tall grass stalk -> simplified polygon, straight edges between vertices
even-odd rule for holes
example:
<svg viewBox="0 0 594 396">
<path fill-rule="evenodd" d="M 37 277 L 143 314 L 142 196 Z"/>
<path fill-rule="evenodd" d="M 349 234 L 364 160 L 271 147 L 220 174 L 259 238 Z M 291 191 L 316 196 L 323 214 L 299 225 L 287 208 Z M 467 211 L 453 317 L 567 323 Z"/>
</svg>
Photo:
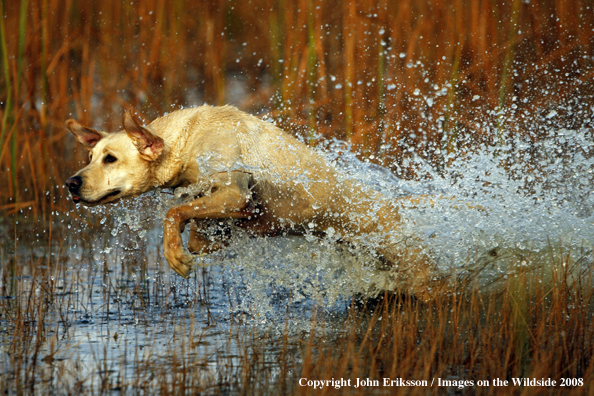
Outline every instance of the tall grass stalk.
<svg viewBox="0 0 594 396">
<path fill-rule="evenodd" d="M 385 121 L 386 111 L 385 72 L 387 52 L 385 48 L 387 44 L 384 40 L 385 31 L 383 25 L 379 27 L 377 41 L 378 54 L 377 77 L 378 103 L 377 112 L 378 119 L 376 143 L 374 153 L 378 157 L 383 159 L 383 155 L 384 153 L 382 148 L 385 141 L 386 140 L 384 136 L 386 127 L 386 119 Z"/>
<path fill-rule="evenodd" d="M 455 118 L 456 114 L 457 102 L 458 78 L 460 65 L 462 54 L 462 50 L 464 43 L 464 36 L 458 38 L 463 42 L 458 41 L 456 45 L 456 50 L 451 75 L 449 82 L 448 98 L 446 106 L 444 126 L 444 133 L 447 133 L 447 145 L 445 153 L 450 154 L 455 152 L 455 146 L 457 142 L 457 126 Z"/>
<path fill-rule="evenodd" d="M 282 69 L 281 65 L 282 57 L 281 59 L 282 47 L 282 30 L 283 25 L 281 21 L 281 17 L 282 13 L 279 11 L 284 9 L 284 0 L 279 0 L 275 7 L 273 9 L 270 14 L 269 31 L 270 53 L 270 60 L 271 76 L 276 85 L 282 84 Z M 277 102 L 275 103 L 278 107 L 281 104 Z"/>
<path fill-rule="evenodd" d="M 4 146 L 4 140 L 7 134 L 7 130 L 11 129 L 12 111 L 12 89 L 10 73 L 10 69 L 6 36 L 5 20 L 4 15 L 4 0 L 0 1 L 0 43 L 2 51 L 2 62 L 5 84 L 5 93 L 6 95 L 4 105 L 4 113 L 2 119 L 2 128 L 0 136 L 0 155 L 2 149 Z"/>
<path fill-rule="evenodd" d="M 509 25 L 509 29 L 506 53 L 501 74 L 498 105 L 497 138 L 500 145 L 505 143 L 502 130 L 504 126 L 503 122 L 506 100 L 506 96 L 508 85 L 509 85 L 508 78 L 509 73 L 513 70 L 513 65 L 518 28 L 517 23 L 520 10 L 520 0 L 513 0 L 512 4 L 511 17 Z"/>
<path fill-rule="evenodd" d="M 42 0 L 41 9 L 41 63 L 40 63 L 42 79 L 41 83 L 42 85 L 40 117 L 41 126 L 45 129 L 47 126 L 47 110 L 49 98 L 49 80 L 47 72 L 48 42 L 48 28 L 47 24 L 48 0 Z"/>
<path fill-rule="evenodd" d="M 356 10 L 356 2 L 353 0 L 347 0 L 343 26 L 344 64 L 344 103 L 345 135 L 348 141 L 352 138 L 354 131 L 353 120 L 354 122 L 353 89 L 355 82 L 355 65 L 356 61 L 355 54 L 356 32 L 353 28 L 356 23 L 354 19 Z"/>
<path fill-rule="evenodd" d="M 318 75 L 317 71 L 316 42 L 317 38 L 314 23 L 314 14 L 317 8 L 315 4 L 315 0 L 308 0 L 307 5 L 308 10 L 307 21 L 308 40 L 307 51 L 307 96 L 309 101 L 308 112 L 308 119 L 309 123 L 308 127 L 309 140 L 310 144 L 314 144 L 316 129 L 316 113 L 314 105 L 315 101 L 317 82 Z"/>
<path fill-rule="evenodd" d="M 21 78 L 23 67 L 23 56 L 25 45 L 27 22 L 28 0 L 21 0 L 20 5 L 18 36 L 18 41 L 19 45 L 18 49 L 17 66 L 17 71 L 15 91 L 16 96 L 15 101 L 18 105 L 21 88 Z M 17 188 L 17 162 L 18 132 L 16 129 L 11 138 L 11 168 L 12 174 L 13 196 L 15 202 L 18 202 L 19 198 L 19 191 Z"/>
</svg>

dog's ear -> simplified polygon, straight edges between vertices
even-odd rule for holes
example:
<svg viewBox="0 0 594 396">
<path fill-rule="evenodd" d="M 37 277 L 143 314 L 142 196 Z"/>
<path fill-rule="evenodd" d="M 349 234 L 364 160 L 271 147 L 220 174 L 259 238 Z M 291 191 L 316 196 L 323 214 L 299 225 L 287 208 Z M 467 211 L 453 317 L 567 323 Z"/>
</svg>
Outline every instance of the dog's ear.
<svg viewBox="0 0 594 396">
<path fill-rule="evenodd" d="M 94 148 L 98 141 L 104 137 L 104 134 L 91 128 L 86 127 L 81 124 L 77 121 L 72 119 L 70 119 L 65 122 L 67 128 L 72 132 L 78 142 L 82 144 L 85 149 L 90 150 Z"/>
<path fill-rule="evenodd" d="M 164 148 L 164 142 L 160 137 L 155 135 L 139 124 L 133 115 L 132 108 L 125 113 L 123 122 L 124 128 L 129 137 L 132 139 L 133 143 L 138 150 L 142 158 L 148 161 L 155 161 L 161 154 Z"/>
</svg>

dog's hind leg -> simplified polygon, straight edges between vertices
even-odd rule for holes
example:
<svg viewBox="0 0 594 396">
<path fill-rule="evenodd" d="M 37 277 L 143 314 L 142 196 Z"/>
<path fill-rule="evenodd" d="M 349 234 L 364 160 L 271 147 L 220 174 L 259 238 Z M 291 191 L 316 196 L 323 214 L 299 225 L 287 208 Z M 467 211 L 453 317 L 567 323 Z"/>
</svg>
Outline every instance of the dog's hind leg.
<svg viewBox="0 0 594 396">
<path fill-rule="evenodd" d="M 164 237 L 163 246 L 164 254 L 170 265 L 177 273 L 184 277 L 188 277 L 193 257 L 188 250 L 183 247 L 181 235 L 187 223 L 192 219 L 196 220 L 234 218 L 240 219 L 249 217 L 251 213 L 245 209 L 249 208 L 250 192 L 248 186 L 250 175 L 240 172 L 223 172 L 214 179 L 209 193 L 189 203 L 174 207 L 169 210 L 164 221 Z"/>
</svg>

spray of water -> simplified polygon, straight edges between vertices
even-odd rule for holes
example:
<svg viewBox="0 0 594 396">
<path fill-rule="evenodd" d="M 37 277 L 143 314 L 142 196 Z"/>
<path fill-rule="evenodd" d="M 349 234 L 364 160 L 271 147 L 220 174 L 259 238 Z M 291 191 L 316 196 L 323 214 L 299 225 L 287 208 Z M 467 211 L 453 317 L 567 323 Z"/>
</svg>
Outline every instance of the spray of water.
<svg viewBox="0 0 594 396">
<path fill-rule="evenodd" d="M 222 232 L 231 233 L 227 248 L 209 255 L 196 258 L 196 267 L 220 266 L 220 286 L 237 312 L 247 311 L 259 318 L 270 318 L 289 304 L 320 304 L 331 308 L 340 300 L 358 294 L 373 296 L 384 290 L 409 291 L 416 272 L 406 271 L 406 262 L 386 268 L 377 252 L 388 245 L 414 246 L 426 259 L 429 276 L 424 288 L 429 297 L 436 292 L 451 292 L 473 285 L 486 289 L 498 290 L 507 278 L 523 272 L 539 270 L 545 282 L 551 275 L 552 262 L 564 256 L 570 266 L 570 280 L 574 281 L 591 268 L 594 230 L 594 199 L 591 193 L 594 175 L 594 140 L 590 129 L 563 129 L 549 123 L 555 114 L 548 112 L 538 123 L 538 140 L 529 133 L 508 139 L 506 144 L 484 144 L 471 150 L 454 152 L 443 156 L 443 167 L 413 154 L 406 162 L 423 176 L 422 180 L 400 179 L 387 169 L 357 157 L 344 142 L 329 142 L 321 153 L 327 163 L 337 169 L 340 184 L 374 191 L 366 197 L 351 196 L 355 200 L 363 200 L 368 213 L 348 213 L 348 206 L 341 215 L 364 221 L 365 216 L 378 217 L 382 207 L 390 206 L 399 212 L 402 220 L 399 230 L 381 229 L 374 233 L 359 235 L 342 235 L 330 226 L 323 234 L 311 231 L 300 237 L 283 235 L 272 238 L 253 238 L 229 221 L 220 221 L 208 225 L 203 231 L 215 238 Z M 156 219 L 163 219 L 168 208 L 196 195 L 205 186 L 191 186 L 168 194 L 152 193 L 151 205 L 157 212 Z M 123 210 L 117 215 L 113 235 L 126 223 L 142 240 L 147 234 L 141 207 L 133 208 L 131 203 L 122 203 Z M 223 169 L 215 158 L 197 158 L 203 174 L 240 171 L 255 174 L 266 170 L 245 163 L 226 164 Z M 310 181 L 306 178 L 297 179 L 306 189 Z M 440 154 L 439 148 L 434 148 L 433 155 Z"/>
</svg>

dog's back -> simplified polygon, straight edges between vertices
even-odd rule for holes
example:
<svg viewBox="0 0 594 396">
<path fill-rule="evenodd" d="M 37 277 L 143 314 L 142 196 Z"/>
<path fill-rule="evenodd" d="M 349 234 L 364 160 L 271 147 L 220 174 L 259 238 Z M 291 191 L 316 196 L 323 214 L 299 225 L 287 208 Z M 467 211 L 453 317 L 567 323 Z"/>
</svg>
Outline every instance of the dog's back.
<svg viewBox="0 0 594 396">
<path fill-rule="evenodd" d="M 300 223 L 303 217 L 310 219 L 316 207 L 327 207 L 329 202 L 324 202 L 336 186 L 336 171 L 323 157 L 273 124 L 259 119 L 229 106 L 216 107 L 202 106 L 194 108 L 179 110 L 157 119 L 148 126 L 150 130 L 162 138 L 171 149 L 159 172 L 168 174 L 177 171 L 191 172 L 198 181 L 206 181 L 214 174 L 222 172 L 239 171 L 251 174 L 259 196 L 270 207 L 283 211 L 276 216 L 295 223 Z"/>
</svg>

